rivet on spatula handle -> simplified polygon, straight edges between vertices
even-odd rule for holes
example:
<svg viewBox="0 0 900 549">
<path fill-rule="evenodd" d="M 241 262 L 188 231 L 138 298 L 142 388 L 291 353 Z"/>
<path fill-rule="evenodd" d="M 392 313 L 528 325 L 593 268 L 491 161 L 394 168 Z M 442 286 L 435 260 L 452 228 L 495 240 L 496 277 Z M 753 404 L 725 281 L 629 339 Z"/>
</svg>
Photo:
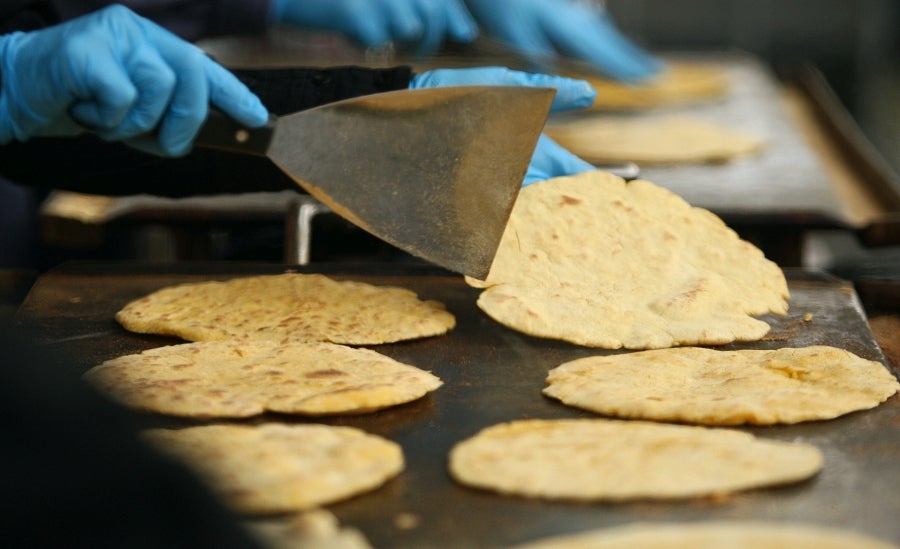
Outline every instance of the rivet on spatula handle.
<svg viewBox="0 0 900 549">
<path fill-rule="evenodd" d="M 247 128 L 217 110 L 211 110 L 194 143 L 195 146 L 218 149 L 247 154 L 265 156 L 272 140 L 277 118 L 272 114 L 265 126 L 258 128 Z"/>
</svg>

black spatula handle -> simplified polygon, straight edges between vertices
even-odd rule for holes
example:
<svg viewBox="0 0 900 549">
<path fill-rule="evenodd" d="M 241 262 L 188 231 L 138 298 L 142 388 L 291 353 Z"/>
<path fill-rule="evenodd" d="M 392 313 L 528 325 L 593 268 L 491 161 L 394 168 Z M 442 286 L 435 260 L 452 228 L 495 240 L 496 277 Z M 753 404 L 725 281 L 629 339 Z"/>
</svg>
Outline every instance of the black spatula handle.
<svg viewBox="0 0 900 549">
<path fill-rule="evenodd" d="M 270 145 L 276 124 L 277 118 L 272 114 L 265 126 L 258 128 L 246 128 L 231 118 L 216 110 L 210 110 L 208 117 L 198 134 L 194 142 L 195 146 L 225 150 L 238 153 L 265 156 Z"/>
</svg>

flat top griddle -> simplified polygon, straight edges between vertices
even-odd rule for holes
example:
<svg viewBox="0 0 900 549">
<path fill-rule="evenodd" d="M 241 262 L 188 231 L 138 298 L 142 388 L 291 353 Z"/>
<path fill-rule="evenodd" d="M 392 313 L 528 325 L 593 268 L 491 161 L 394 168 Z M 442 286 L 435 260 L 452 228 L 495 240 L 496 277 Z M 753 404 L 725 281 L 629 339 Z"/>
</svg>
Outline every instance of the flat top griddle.
<svg viewBox="0 0 900 549">
<path fill-rule="evenodd" d="M 433 268 L 391 264 L 360 266 L 344 265 L 317 265 L 314 271 L 340 278 L 407 287 L 427 299 L 440 299 L 457 318 L 458 325 L 448 335 L 370 348 L 435 373 L 444 380 L 444 386 L 418 401 L 367 415 L 315 420 L 330 424 L 355 426 L 399 442 L 405 450 L 407 469 L 376 491 L 328 507 L 345 525 L 357 527 L 376 548 L 502 547 L 544 536 L 574 532 L 638 521 L 695 521 L 709 519 L 755 519 L 800 522 L 845 528 L 894 541 L 900 540 L 900 466 L 900 399 L 896 395 L 876 409 L 850 414 L 834 420 L 787 426 L 742 428 L 759 436 L 814 444 L 825 453 L 824 471 L 809 481 L 783 487 L 755 490 L 723 497 L 664 502 L 646 501 L 590 504 L 541 501 L 502 496 L 457 485 L 447 475 L 446 456 L 453 444 L 494 423 L 525 418 L 597 417 L 541 396 L 547 371 L 562 362 L 589 355 L 622 352 L 583 348 L 562 342 L 529 337 L 499 325 L 475 307 L 478 290 L 468 287 L 460 277 Z M 73 367 L 82 371 L 115 356 L 180 342 L 173 338 L 127 333 L 112 316 L 129 301 L 170 284 L 285 272 L 285 267 L 269 264 L 186 264 L 156 267 L 118 263 L 75 263 L 41 276 L 18 312 L 16 321 L 41 333 L 41 343 L 70 355 Z M 788 316 L 765 316 L 773 329 L 763 341 L 722 346 L 726 349 L 758 349 L 825 344 L 843 348 L 864 357 L 885 362 L 851 285 L 831 277 L 802 271 L 787 271 L 792 298 Z M 310 421 L 285 415 L 269 414 L 241 423 Z M 158 417 L 160 426 L 194 425 L 192 421 Z M 398 517 L 416 517 L 412 524 Z"/>
<path fill-rule="evenodd" d="M 693 205 L 711 210 L 718 215 L 760 222 L 772 219 L 782 224 L 809 223 L 811 217 L 821 223 L 846 224 L 848 215 L 822 163 L 784 108 L 777 78 L 767 65 L 752 55 L 740 52 L 686 53 L 671 52 L 663 57 L 666 61 L 698 64 L 721 71 L 728 80 L 728 88 L 723 97 L 636 110 L 606 113 L 577 111 L 559 115 L 550 122 L 563 123 L 567 120 L 583 120 L 595 117 L 646 120 L 650 121 L 673 117 L 702 121 L 727 130 L 761 138 L 765 144 L 761 152 L 718 163 L 686 163 L 663 165 L 640 165 L 640 178 L 649 180 L 674 192 Z"/>
</svg>

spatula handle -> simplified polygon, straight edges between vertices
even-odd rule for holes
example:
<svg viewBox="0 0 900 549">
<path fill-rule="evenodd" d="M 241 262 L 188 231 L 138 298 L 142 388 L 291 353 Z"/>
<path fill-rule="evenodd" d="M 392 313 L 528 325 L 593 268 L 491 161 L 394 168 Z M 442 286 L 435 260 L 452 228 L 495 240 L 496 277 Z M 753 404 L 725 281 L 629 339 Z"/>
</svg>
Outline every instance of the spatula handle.
<svg viewBox="0 0 900 549">
<path fill-rule="evenodd" d="M 231 118 L 216 110 L 210 110 L 208 117 L 198 134 L 194 142 L 194 146 L 225 150 L 238 153 L 265 156 L 273 136 L 277 119 L 273 114 L 265 125 L 259 128 L 246 128 Z"/>
</svg>

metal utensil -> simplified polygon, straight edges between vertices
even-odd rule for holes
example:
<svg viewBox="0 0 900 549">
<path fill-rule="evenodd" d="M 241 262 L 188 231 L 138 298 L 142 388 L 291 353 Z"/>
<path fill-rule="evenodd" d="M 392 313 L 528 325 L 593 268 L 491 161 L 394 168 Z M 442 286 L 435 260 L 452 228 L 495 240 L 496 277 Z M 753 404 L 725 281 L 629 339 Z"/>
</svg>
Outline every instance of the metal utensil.
<svg viewBox="0 0 900 549">
<path fill-rule="evenodd" d="M 194 144 L 267 157 L 304 189 L 335 212 L 365 230 L 403 250 L 451 270 L 479 278 L 486 277 L 555 94 L 554 89 L 498 86 L 466 86 L 387 92 L 341 101 L 273 119 L 261 129 L 244 129 L 223 115 L 209 118 Z"/>
</svg>

